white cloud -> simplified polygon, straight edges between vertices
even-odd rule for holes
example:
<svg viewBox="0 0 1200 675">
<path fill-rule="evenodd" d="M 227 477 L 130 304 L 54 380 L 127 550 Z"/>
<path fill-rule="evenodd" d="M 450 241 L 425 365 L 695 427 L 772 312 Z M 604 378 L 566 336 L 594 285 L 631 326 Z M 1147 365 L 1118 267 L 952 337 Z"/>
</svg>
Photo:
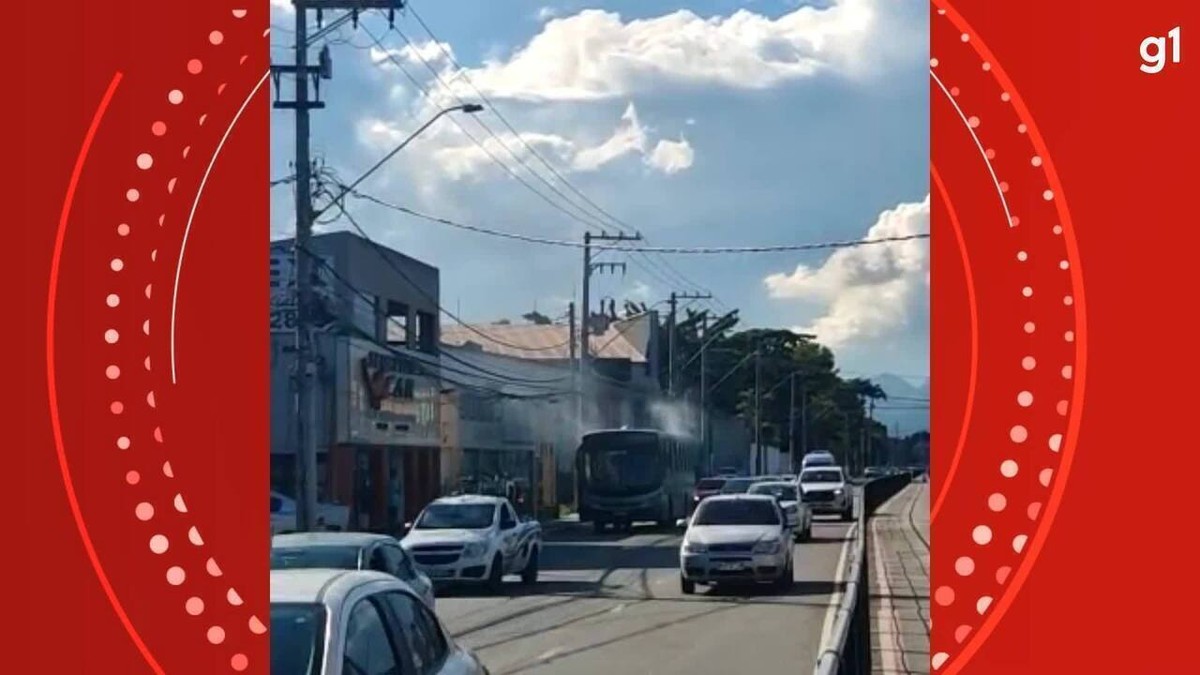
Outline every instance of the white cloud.
<svg viewBox="0 0 1200 675">
<path fill-rule="evenodd" d="M 543 22 L 555 18 L 559 15 L 559 10 L 553 7 L 547 6 L 542 6 L 536 13 L 536 17 L 538 21 Z"/>
<path fill-rule="evenodd" d="M 572 163 L 572 168 L 578 171 L 593 171 L 612 161 L 631 153 L 644 153 L 648 142 L 645 130 L 640 123 L 635 106 L 631 102 L 627 107 L 616 130 L 606 141 L 594 147 L 584 149 L 576 154 Z"/>
<path fill-rule="evenodd" d="M 696 120 L 693 118 L 687 118 L 685 122 L 685 124 L 689 126 L 693 126 L 696 124 Z"/>
<path fill-rule="evenodd" d="M 774 19 L 743 9 L 727 17 L 703 18 L 686 9 L 653 18 L 625 21 L 615 12 L 588 10 L 544 24 L 541 32 L 505 60 L 493 60 L 467 72 L 471 80 L 491 96 L 527 100 L 593 100 L 627 96 L 651 89 L 662 81 L 743 89 L 760 89 L 811 76 L 827 69 L 849 75 L 861 69 L 878 51 L 870 48 L 875 16 L 874 0 L 841 0 L 825 8 L 805 6 Z"/>
<path fill-rule="evenodd" d="M 384 50 L 374 46 L 369 49 L 370 57 L 373 63 L 386 69 L 398 69 L 392 59 L 403 61 L 420 66 L 424 62 L 436 67 L 441 66 L 443 71 L 452 64 L 455 58 L 452 46 L 448 43 L 429 40 L 405 45 L 399 48 Z"/>
<path fill-rule="evenodd" d="M 911 240 L 904 242 L 868 245 L 837 250 L 817 269 L 799 264 L 791 274 L 774 273 L 763 280 L 772 298 L 796 299 L 819 303 L 824 306 L 823 314 L 809 325 L 798 329 L 816 334 L 821 342 L 835 348 L 844 345 L 889 338 L 903 332 L 927 330 L 927 326 L 912 325 L 914 321 L 925 321 L 928 314 L 929 272 L 928 241 Z M 863 238 L 870 239 L 928 233 L 930 201 L 927 195 L 922 202 L 901 204 L 881 214 Z"/>
<path fill-rule="evenodd" d="M 495 164 L 493 158 L 515 168 L 520 168 L 513 155 L 535 166 L 541 163 L 530 158 L 526 143 L 544 159 L 568 172 L 594 172 L 626 156 L 641 156 L 647 166 L 669 175 L 688 169 L 694 161 L 694 151 L 686 140 L 674 141 L 661 140 L 653 147 L 647 130 L 640 121 L 635 105 L 631 102 L 627 106 L 614 131 L 603 141 L 591 145 L 553 133 L 521 132 L 519 136 L 489 123 L 495 137 L 470 122 L 462 122 L 479 144 L 473 141 L 449 120 L 426 131 L 405 155 L 425 157 L 425 167 L 418 170 L 426 181 L 442 177 L 453 181 L 480 178 Z M 379 118 L 368 118 L 359 122 L 358 135 L 362 142 L 381 151 L 402 142 L 411 132 L 410 125 L 400 126 Z"/>
<path fill-rule="evenodd" d="M 690 168 L 694 161 L 695 154 L 694 150 L 688 141 L 683 137 L 678 141 L 660 140 L 645 160 L 648 165 L 670 175 Z"/>
<path fill-rule="evenodd" d="M 272 11 L 280 11 L 284 13 L 290 14 L 294 13 L 294 8 L 292 0 L 270 0 L 270 4 Z"/>
</svg>

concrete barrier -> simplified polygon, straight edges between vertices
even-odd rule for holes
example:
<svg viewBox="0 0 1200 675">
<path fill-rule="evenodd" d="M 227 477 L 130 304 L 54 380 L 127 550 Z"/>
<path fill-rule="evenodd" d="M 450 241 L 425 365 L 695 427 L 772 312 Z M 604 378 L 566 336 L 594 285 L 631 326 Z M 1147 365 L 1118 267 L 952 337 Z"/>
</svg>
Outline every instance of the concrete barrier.
<svg viewBox="0 0 1200 675">
<path fill-rule="evenodd" d="M 868 675 L 871 671 L 869 571 L 866 541 L 867 523 L 878 507 L 906 487 L 912 480 L 912 474 L 903 473 L 871 480 L 863 484 L 858 496 L 858 518 L 854 540 L 847 563 L 846 586 L 836 616 L 830 644 L 820 646 L 822 650 L 814 667 L 814 675 Z"/>
</svg>

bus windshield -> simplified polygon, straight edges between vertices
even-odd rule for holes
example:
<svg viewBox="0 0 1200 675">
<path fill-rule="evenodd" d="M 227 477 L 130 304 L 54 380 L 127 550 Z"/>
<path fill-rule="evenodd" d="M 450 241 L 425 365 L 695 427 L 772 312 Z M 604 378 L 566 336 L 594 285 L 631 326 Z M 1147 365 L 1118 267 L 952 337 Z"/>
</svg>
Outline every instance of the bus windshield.
<svg viewBox="0 0 1200 675">
<path fill-rule="evenodd" d="M 646 492 L 657 488 L 662 483 L 664 470 L 657 438 L 649 434 L 614 433 L 593 435 L 585 438 L 581 447 L 584 477 L 589 488 L 596 492 L 612 494 Z"/>
</svg>

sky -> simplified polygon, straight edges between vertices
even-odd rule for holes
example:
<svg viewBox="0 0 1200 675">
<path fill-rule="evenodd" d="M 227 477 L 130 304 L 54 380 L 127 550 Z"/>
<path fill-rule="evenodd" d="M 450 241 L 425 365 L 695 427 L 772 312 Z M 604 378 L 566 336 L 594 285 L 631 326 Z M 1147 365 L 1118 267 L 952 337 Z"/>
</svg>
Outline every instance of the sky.
<svg viewBox="0 0 1200 675">
<path fill-rule="evenodd" d="M 365 14 L 356 30 L 348 24 L 329 38 L 333 77 L 320 83 L 326 108 L 312 112 L 312 152 L 340 181 L 351 182 L 440 110 L 464 102 L 485 104 L 480 114 L 450 113 L 437 121 L 360 186 L 363 194 L 455 222 L 555 240 L 581 241 L 584 230 L 641 232 L 648 246 L 751 246 L 852 240 L 929 232 L 927 6 L 914 0 L 732 1 L 503 2 L 413 0 L 390 29 L 385 14 Z M 626 271 L 593 276 L 591 297 L 659 303 L 672 292 L 711 292 L 716 298 L 692 306 L 739 310 L 743 327 L 782 327 L 811 332 L 833 349 L 844 372 L 869 375 L 886 372 L 920 379 L 928 372 L 928 241 L 921 240 L 837 250 L 706 256 L 603 252 L 597 260 L 627 263 Z M 348 198 L 345 207 L 375 240 L 440 268 L 443 306 L 471 323 L 515 319 L 532 309 L 556 319 L 581 292 L 582 251 L 495 238 L 404 214 L 360 198 Z M 291 110 L 272 111 L 272 179 L 293 174 L 294 124 Z M 272 0 L 272 61 L 291 63 L 295 16 L 289 0 Z M 294 232 L 294 192 L 286 183 L 272 188 L 271 237 L 289 237 Z M 316 232 L 350 229 L 349 221 L 325 219 Z M 282 97 L 294 95 L 286 80 Z"/>
</svg>

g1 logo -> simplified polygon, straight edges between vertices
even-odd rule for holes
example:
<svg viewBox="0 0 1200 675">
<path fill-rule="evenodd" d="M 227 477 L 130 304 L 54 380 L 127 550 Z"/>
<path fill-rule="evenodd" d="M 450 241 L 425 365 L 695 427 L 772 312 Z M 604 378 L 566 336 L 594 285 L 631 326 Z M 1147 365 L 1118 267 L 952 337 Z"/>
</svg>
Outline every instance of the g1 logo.
<svg viewBox="0 0 1200 675">
<path fill-rule="evenodd" d="M 1162 71 L 1168 62 L 1167 55 L 1167 43 L 1171 44 L 1171 56 L 1169 62 L 1177 64 L 1181 62 L 1180 27 L 1177 26 L 1169 31 L 1166 37 L 1152 36 L 1145 38 L 1140 44 L 1140 54 L 1143 62 L 1140 67 L 1141 71 L 1150 74 L 1156 74 Z"/>
</svg>

